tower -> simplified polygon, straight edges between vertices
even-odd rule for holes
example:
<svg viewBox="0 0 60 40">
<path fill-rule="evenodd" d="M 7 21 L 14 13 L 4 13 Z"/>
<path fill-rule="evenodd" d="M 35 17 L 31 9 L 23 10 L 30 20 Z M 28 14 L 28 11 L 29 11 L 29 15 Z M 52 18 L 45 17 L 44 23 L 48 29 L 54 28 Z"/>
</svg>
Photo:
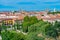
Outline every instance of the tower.
<svg viewBox="0 0 60 40">
<path fill-rule="evenodd" d="M 54 12 L 56 12 L 56 9 L 54 7 Z"/>
</svg>

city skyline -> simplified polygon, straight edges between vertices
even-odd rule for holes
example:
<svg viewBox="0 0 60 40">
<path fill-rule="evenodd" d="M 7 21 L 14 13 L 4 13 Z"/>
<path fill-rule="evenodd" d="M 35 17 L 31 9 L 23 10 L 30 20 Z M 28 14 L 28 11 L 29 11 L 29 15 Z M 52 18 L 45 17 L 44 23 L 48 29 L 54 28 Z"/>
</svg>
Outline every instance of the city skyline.
<svg viewBox="0 0 60 40">
<path fill-rule="evenodd" d="M 0 11 L 10 11 L 23 9 L 22 10 L 30 11 L 34 11 L 38 10 L 38 11 L 47 9 L 52 10 L 55 8 L 57 9 L 55 10 L 60 10 L 60 0 L 0 0 Z"/>
</svg>

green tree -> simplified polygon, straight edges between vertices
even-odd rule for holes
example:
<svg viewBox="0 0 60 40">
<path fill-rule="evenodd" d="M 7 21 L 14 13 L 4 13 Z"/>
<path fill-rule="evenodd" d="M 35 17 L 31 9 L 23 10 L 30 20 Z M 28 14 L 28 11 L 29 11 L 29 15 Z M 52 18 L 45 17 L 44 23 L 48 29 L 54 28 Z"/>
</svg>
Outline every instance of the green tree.
<svg viewBox="0 0 60 40">
<path fill-rule="evenodd" d="M 2 40 L 25 40 L 25 35 L 20 32 L 20 33 L 15 32 L 17 31 L 2 31 Z"/>
<path fill-rule="evenodd" d="M 56 39 L 54 40 L 57 40 L 58 34 L 57 30 L 53 28 L 55 27 L 51 26 L 49 28 L 48 26 L 45 30 L 45 34 L 49 37 L 52 37 Z"/>
<path fill-rule="evenodd" d="M 6 31 L 7 31 L 7 27 L 4 22 L 3 20 L 2 23 L 2 29 Z"/>
<path fill-rule="evenodd" d="M 60 22 L 56 21 L 54 25 L 54 27 L 59 33 L 60 31 Z"/>
<path fill-rule="evenodd" d="M 30 25 L 34 24 L 38 22 L 38 18 L 37 20 L 36 16 L 32 16 L 31 18 L 30 16 Z"/>
<path fill-rule="evenodd" d="M 28 32 L 29 21 L 29 17 L 28 16 L 24 17 L 24 19 L 23 24 L 22 22 L 23 27 L 22 27 L 24 32 Z"/>
<path fill-rule="evenodd" d="M 25 19 L 24 20 L 22 24 L 23 26 L 23 31 L 28 32 L 28 28 L 32 25 L 38 22 L 38 19 L 34 16 L 31 17 L 27 16 L 23 18 Z"/>
<path fill-rule="evenodd" d="M 19 20 L 16 20 L 17 31 L 18 30 L 20 29 L 20 24 Z"/>
</svg>

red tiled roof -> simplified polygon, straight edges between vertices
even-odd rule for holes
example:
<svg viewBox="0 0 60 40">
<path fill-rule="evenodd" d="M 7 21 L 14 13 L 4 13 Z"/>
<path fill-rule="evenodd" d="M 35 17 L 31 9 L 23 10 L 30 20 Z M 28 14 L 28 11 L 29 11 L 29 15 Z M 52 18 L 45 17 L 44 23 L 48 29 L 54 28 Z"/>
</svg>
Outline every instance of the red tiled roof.
<svg viewBox="0 0 60 40">
<path fill-rule="evenodd" d="M 41 19 L 41 16 L 39 14 L 37 17 L 36 15 L 37 19 Z"/>
<path fill-rule="evenodd" d="M 38 14 L 42 15 L 43 14 L 45 13 L 43 12 L 38 12 Z"/>
<path fill-rule="evenodd" d="M 60 19 L 60 14 L 57 14 L 56 18 L 57 16 L 57 19 Z"/>
</svg>

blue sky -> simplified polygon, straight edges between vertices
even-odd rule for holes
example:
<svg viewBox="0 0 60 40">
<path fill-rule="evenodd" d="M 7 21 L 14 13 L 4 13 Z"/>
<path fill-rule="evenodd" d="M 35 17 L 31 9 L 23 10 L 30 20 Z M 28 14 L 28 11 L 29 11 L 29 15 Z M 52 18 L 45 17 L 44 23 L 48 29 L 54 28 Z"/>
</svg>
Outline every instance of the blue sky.
<svg viewBox="0 0 60 40">
<path fill-rule="evenodd" d="M 53 10 L 55 8 L 58 10 L 60 10 L 60 0 L 0 0 L 0 11 L 9 11 L 16 10 L 20 10 L 20 9 L 29 11 L 40 10 L 38 11 L 42 10 L 47 9 Z"/>
</svg>

